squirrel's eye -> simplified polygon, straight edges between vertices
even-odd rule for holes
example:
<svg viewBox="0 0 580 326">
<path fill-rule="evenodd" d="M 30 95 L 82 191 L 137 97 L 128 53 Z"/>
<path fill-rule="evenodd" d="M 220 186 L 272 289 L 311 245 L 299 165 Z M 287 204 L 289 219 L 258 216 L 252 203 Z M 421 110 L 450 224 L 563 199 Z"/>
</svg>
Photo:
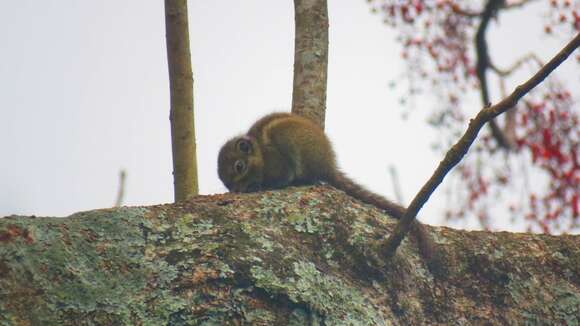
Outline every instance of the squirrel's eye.
<svg viewBox="0 0 580 326">
<path fill-rule="evenodd" d="M 246 166 L 245 162 L 241 160 L 237 160 L 234 164 L 234 169 L 236 173 L 241 174 L 246 171 Z"/>
<path fill-rule="evenodd" d="M 251 151 L 251 145 L 249 141 L 245 139 L 241 139 L 238 143 L 237 146 L 239 150 L 240 151 L 247 154 L 248 153 Z"/>
</svg>

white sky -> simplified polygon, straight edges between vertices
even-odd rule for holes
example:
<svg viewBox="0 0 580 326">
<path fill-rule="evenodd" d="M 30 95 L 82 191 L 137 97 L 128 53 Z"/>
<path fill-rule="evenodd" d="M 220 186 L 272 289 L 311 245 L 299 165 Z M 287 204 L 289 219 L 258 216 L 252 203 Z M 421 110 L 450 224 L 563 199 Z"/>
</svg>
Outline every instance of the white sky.
<svg viewBox="0 0 580 326">
<path fill-rule="evenodd" d="M 119 169 L 124 168 L 128 171 L 125 205 L 150 205 L 173 201 L 169 113 L 168 76 L 166 62 L 163 1 L 111 0 L 89 1 L 55 0 L 0 1 L 0 147 L 3 153 L 0 162 L 0 216 L 14 214 L 63 216 L 79 211 L 113 206 L 117 190 Z M 330 29 L 330 51 L 327 106 L 327 131 L 334 144 L 343 170 L 376 192 L 395 198 L 387 167 L 392 164 L 397 168 L 405 200 L 409 200 L 432 173 L 441 157 L 429 148 L 435 134 L 424 122 L 427 110 L 432 108 L 433 98 L 420 99 L 410 121 L 402 121 L 398 95 L 386 85 L 405 71 L 393 33 L 381 21 L 381 16 L 371 14 L 366 1 L 336 1 L 329 1 Z M 244 131 L 261 115 L 276 110 L 289 110 L 291 101 L 294 21 L 292 1 L 245 0 L 241 1 L 189 1 L 190 33 L 195 85 L 195 108 L 201 194 L 225 192 L 216 174 L 217 151 L 225 140 Z M 490 36 L 495 58 L 501 62 L 538 48 L 547 59 L 567 41 L 543 38 L 540 29 L 525 30 L 538 25 L 537 13 L 509 20 Z M 444 190 L 439 188 L 420 214 L 422 220 L 436 225 L 442 222 L 441 211 L 445 204 Z M 569 64 L 559 69 L 573 74 L 577 66 Z M 472 104 L 478 110 L 480 104 L 475 96 Z"/>
</svg>

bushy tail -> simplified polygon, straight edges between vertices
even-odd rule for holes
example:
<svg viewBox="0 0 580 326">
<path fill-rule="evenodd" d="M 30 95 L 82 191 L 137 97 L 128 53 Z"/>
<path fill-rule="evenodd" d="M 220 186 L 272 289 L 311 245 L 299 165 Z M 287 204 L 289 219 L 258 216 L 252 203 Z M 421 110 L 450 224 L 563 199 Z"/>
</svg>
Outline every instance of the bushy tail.
<svg viewBox="0 0 580 326">
<path fill-rule="evenodd" d="M 337 171 L 327 182 L 334 187 L 343 191 L 349 195 L 368 204 L 373 205 L 385 211 L 389 215 L 396 219 L 402 218 L 405 212 L 405 208 L 404 207 L 366 189 L 345 175 L 344 173 Z"/>
</svg>

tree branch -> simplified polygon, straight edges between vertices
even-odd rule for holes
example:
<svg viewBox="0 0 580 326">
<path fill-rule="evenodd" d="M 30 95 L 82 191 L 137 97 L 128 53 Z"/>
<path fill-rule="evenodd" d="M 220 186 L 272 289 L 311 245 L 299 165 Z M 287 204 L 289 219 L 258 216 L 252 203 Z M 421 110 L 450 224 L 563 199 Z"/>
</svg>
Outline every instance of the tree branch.
<svg viewBox="0 0 580 326">
<path fill-rule="evenodd" d="M 404 201 L 402 191 L 400 184 L 396 167 L 393 165 L 389 165 L 389 170 L 391 177 L 393 188 L 395 195 L 395 197 L 398 203 L 404 203 Z"/>
<path fill-rule="evenodd" d="M 408 232 L 413 221 L 421 208 L 451 169 L 461 161 L 476 138 L 480 130 L 487 122 L 515 106 L 522 97 L 539 84 L 555 69 L 563 62 L 567 59 L 572 52 L 580 46 L 580 32 L 553 58 L 537 72 L 534 76 L 524 83 L 516 87 L 514 91 L 507 97 L 498 103 L 490 107 L 486 107 L 480 111 L 476 117 L 470 121 L 468 128 L 464 134 L 455 145 L 452 146 L 431 177 L 423 187 L 419 191 L 407 209 L 405 215 L 399 222 L 395 230 L 388 239 L 384 242 L 384 252 L 387 257 L 392 256 L 397 248 Z"/>
<path fill-rule="evenodd" d="M 521 1 L 516 1 L 510 2 L 505 4 L 504 9 L 515 9 L 520 8 L 532 2 L 536 1 L 538 0 L 519 0 Z"/>
<path fill-rule="evenodd" d="M 482 12 L 474 11 L 468 9 L 464 9 L 460 7 L 458 3 L 452 2 L 448 3 L 448 4 L 453 12 L 454 13 L 461 16 L 472 18 L 476 18 L 482 15 Z"/>
<path fill-rule="evenodd" d="M 429 230 L 445 243 L 444 254 L 453 258 L 444 278 L 435 278 L 425 271 L 425 261 L 419 258 L 412 243 L 403 243 L 397 263 L 386 264 L 377 245 L 381 235 L 395 228 L 395 220 L 386 218 L 379 209 L 356 204 L 352 198 L 331 186 L 293 188 L 241 195 L 233 193 L 195 197 L 179 204 L 92 210 L 62 218 L 13 216 L 0 219 L 0 325 L 363 325 L 455 325 L 458 320 L 470 324 L 564 325 L 576 320 L 579 313 L 580 235 L 553 236 L 541 234 L 471 232 L 442 228 Z"/>
<path fill-rule="evenodd" d="M 198 193 L 196 150 L 193 107 L 193 77 L 191 63 L 188 22 L 187 0 L 165 0 L 166 43 L 167 48 L 170 88 L 170 97 L 171 105 L 170 114 L 172 145 L 174 188 L 174 201 L 181 201 Z"/>
<path fill-rule="evenodd" d="M 491 68 L 495 73 L 501 77 L 506 77 L 512 74 L 516 70 L 520 68 L 523 64 L 529 61 L 534 61 L 539 67 L 544 66 L 542 62 L 534 53 L 530 53 L 518 59 L 511 67 L 505 69 L 501 69 L 491 62 L 489 64 L 489 68 Z"/>
<path fill-rule="evenodd" d="M 327 71 L 328 61 L 328 17 L 326 0 L 294 0 L 295 10 L 295 38 L 294 71 L 292 102 L 292 112 L 309 118 L 324 128 L 326 105 Z"/>
<path fill-rule="evenodd" d="M 126 176 L 127 174 L 125 169 L 121 169 L 119 173 L 119 184 L 117 196 L 115 202 L 114 207 L 119 207 L 123 205 L 123 201 L 125 194 L 125 188 Z"/>
<path fill-rule="evenodd" d="M 486 75 L 487 70 L 490 65 L 490 61 L 487 42 L 485 36 L 489 22 L 496 14 L 500 7 L 501 7 L 505 4 L 505 0 L 489 0 L 481 16 L 481 21 L 476 34 L 475 43 L 477 60 L 476 69 L 477 77 L 480 83 L 482 104 L 487 107 L 491 103 L 489 93 Z M 496 140 L 501 148 L 509 148 L 511 147 L 509 142 L 496 122 L 492 120 L 489 123 L 492 135 Z"/>
</svg>

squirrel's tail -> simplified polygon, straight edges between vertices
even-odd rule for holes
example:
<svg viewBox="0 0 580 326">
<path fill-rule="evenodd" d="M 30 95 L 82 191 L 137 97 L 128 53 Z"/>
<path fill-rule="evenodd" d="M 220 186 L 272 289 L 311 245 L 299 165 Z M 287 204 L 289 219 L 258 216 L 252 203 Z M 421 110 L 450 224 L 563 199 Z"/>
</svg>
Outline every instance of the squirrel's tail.
<svg viewBox="0 0 580 326">
<path fill-rule="evenodd" d="M 406 211 L 406 208 L 383 197 L 368 190 L 351 179 L 342 172 L 337 170 L 336 173 L 326 181 L 334 187 L 343 191 L 350 196 L 369 204 L 373 205 L 385 211 L 387 214 L 396 219 L 401 219 L 404 215 Z M 411 227 L 411 232 L 417 240 L 419 248 L 423 257 L 429 260 L 434 256 L 435 245 L 427 231 L 421 223 L 415 220 Z"/>
<path fill-rule="evenodd" d="M 362 186 L 358 184 L 343 173 L 337 170 L 327 181 L 332 186 L 343 191 L 349 195 L 364 202 L 375 206 L 385 211 L 389 215 L 396 219 L 401 219 L 405 213 L 406 208 L 366 189 Z"/>
</svg>

